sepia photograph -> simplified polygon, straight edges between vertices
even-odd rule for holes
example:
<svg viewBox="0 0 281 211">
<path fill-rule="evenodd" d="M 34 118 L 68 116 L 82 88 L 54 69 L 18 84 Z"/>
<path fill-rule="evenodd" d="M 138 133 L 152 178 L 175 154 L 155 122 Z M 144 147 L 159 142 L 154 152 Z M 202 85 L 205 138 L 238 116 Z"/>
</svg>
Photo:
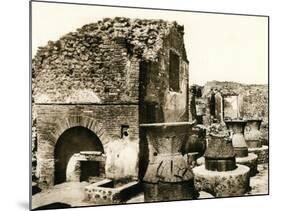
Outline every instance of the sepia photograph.
<svg viewBox="0 0 281 211">
<path fill-rule="evenodd" d="M 31 1 L 30 9 L 31 115 L 32 124 L 30 146 L 30 168 L 31 209 L 36 210 L 128 204 L 237 197 L 264 196 L 269 195 L 269 16 L 262 15 L 219 13 L 204 11 L 190 11 L 122 6 Z"/>
</svg>

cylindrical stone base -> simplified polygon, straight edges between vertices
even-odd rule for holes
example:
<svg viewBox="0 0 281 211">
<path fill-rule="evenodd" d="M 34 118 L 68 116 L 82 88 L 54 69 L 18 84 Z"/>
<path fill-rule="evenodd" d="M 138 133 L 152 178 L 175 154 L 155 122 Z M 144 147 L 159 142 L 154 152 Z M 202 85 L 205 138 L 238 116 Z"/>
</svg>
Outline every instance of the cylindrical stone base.
<svg viewBox="0 0 281 211">
<path fill-rule="evenodd" d="M 144 182 L 143 184 L 144 196 L 144 201 L 147 202 L 166 201 L 177 200 L 181 200 L 196 199 L 199 195 L 194 186 L 193 180 L 177 183 L 168 183 L 164 182 L 154 183 L 148 183 Z"/>
<path fill-rule="evenodd" d="M 257 161 L 258 157 L 257 155 L 253 153 L 249 153 L 247 157 L 241 157 L 236 158 L 236 163 L 239 164 L 247 166 L 250 168 L 250 176 L 255 176 L 257 172 Z"/>
<path fill-rule="evenodd" d="M 206 157 L 205 158 L 205 167 L 207 170 L 214 171 L 218 171 L 220 172 L 234 170 L 236 168 L 235 157 L 228 158 L 222 159 L 214 159 Z"/>
<path fill-rule="evenodd" d="M 248 149 L 249 153 L 254 153 L 258 156 L 257 163 L 259 164 L 268 163 L 268 146 L 264 145 L 260 148 L 250 148 Z"/>
<path fill-rule="evenodd" d="M 211 194 L 216 197 L 242 196 L 249 190 L 250 174 L 250 168 L 246 166 L 238 164 L 236 169 L 231 171 L 222 172 L 212 171 L 206 170 L 204 165 L 199 166 L 194 168 L 193 171 L 195 175 L 194 182 L 195 188 L 199 191 L 205 191 Z"/>
</svg>

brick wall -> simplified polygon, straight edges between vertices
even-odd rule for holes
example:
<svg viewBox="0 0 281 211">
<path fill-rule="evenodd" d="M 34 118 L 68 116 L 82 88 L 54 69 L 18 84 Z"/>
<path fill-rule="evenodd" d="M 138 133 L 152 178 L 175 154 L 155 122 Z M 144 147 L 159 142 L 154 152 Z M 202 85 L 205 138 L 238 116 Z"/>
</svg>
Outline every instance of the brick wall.
<svg viewBox="0 0 281 211">
<path fill-rule="evenodd" d="M 37 120 L 38 148 L 37 157 L 38 161 L 37 172 L 37 177 L 42 188 L 52 186 L 54 181 L 54 149 L 57 141 L 60 136 L 66 129 L 77 126 L 83 126 L 93 131 L 98 137 L 102 143 L 107 157 L 115 156 L 115 159 L 119 159 L 115 155 L 122 157 L 122 153 L 126 153 L 119 150 L 111 144 L 116 142 L 121 147 L 133 148 L 135 155 L 138 155 L 139 134 L 138 121 L 138 105 L 35 105 L 34 108 L 37 114 Z M 123 176 L 137 178 L 138 172 L 138 160 L 133 158 L 129 164 L 126 160 L 117 164 L 118 168 L 111 167 L 111 163 L 107 164 L 108 173 L 105 174 L 111 175 L 112 178 L 118 178 Z M 128 139 L 121 139 L 121 125 L 129 125 L 129 134 Z M 118 169 L 127 168 L 126 165 L 130 165 L 136 167 L 122 173 L 125 175 L 120 175 L 120 173 L 115 170 Z"/>
</svg>

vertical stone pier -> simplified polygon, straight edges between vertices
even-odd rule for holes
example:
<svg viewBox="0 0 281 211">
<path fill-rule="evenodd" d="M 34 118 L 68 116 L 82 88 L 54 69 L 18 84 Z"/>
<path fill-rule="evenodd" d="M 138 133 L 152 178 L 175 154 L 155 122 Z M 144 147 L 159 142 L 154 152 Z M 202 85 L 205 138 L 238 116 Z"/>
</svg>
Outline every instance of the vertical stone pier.
<svg viewBox="0 0 281 211">
<path fill-rule="evenodd" d="M 194 176 L 192 171 L 185 158 L 180 152 L 187 130 L 192 124 L 188 122 L 174 122 L 172 123 L 155 123 L 141 124 L 140 126 L 144 129 L 148 142 L 149 148 L 155 150 L 154 157 L 149 160 L 148 166 L 143 179 L 144 183 L 144 193 L 145 201 L 160 201 L 171 200 L 194 199 L 198 196 L 194 188 L 193 180 Z"/>
</svg>

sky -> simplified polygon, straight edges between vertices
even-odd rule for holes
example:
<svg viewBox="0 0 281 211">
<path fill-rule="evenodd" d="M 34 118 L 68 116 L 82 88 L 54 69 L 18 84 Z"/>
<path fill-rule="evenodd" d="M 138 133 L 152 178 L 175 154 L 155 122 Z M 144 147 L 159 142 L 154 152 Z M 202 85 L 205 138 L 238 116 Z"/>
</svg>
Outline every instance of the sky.
<svg viewBox="0 0 281 211">
<path fill-rule="evenodd" d="M 38 47 L 46 45 L 49 40 L 57 40 L 62 36 L 81 27 L 86 24 L 98 21 L 106 17 L 112 17 L 121 16 L 131 18 L 156 19 L 161 19 L 169 21 L 175 21 L 184 26 L 185 33 L 184 40 L 189 62 L 189 78 L 190 84 L 196 84 L 203 85 L 208 81 L 216 80 L 219 81 L 232 81 L 250 84 L 267 84 L 268 80 L 268 21 L 266 17 L 230 15 L 189 12 L 168 11 L 160 10 L 134 9 L 128 8 L 95 6 L 51 3 L 32 2 L 32 57 L 36 54 Z"/>
</svg>

